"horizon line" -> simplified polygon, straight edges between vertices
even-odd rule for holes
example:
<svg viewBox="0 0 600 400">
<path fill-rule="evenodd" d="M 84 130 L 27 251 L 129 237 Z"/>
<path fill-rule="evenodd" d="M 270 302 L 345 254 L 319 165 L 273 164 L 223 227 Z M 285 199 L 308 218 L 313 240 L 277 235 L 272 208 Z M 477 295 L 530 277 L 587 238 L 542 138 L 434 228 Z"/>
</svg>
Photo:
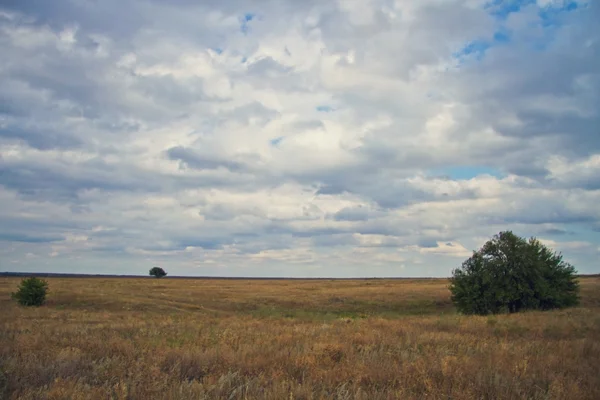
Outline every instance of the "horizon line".
<svg viewBox="0 0 600 400">
<path fill-rule="evenodd" d="M 160 279 L 170 278 L 173 279 L 211 279 L 216 280 L 220 279 L 227 280 L 387 280 L 446 279 L 450 279 L 450 276 L 427 277 L 387 277 L 383 276 L 363 277 L 288 277 L 264 276 L 265 277 L 246 276 L 197 276 L 175 275 L 158 278 L 148 275 L 122 274 L 97 274 L 75 273 L 32 272 L 21 272 L 5 271 L 0 273 L 0 276 L 12 277 L 27 276 L 52 277 L 77 278 L 137 278 Z M 577 274 L 576 277 L 599 277 L 600 273 L 592 273 L 590 274 Z"/>
</svg>

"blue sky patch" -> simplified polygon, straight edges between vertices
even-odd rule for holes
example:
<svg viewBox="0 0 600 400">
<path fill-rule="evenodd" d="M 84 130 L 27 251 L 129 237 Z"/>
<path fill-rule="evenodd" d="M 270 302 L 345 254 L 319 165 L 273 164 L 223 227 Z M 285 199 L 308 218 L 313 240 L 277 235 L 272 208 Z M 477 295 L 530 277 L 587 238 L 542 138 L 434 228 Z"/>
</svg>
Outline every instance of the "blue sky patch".
<svg viewBox="0 0 600 400">
<path fill-rule="evenodd" d="M 270 144 L 274 147 L 276 147 L 281 143 L 284 138 L 284 136 L 283 136 L 273 139 L 270 140 Z"/>
<path fill-rule="evenodd" d="M 327 105 L 320 105 L 316 107 L 316 110 L 319 112 L 331 112 L 335 110 L 331 107 Z"/>
<path fill-rule="evenodd" d="M 493 39 L 495 43 L 508 43 L 510 40 L 510 35 L 508 31 L 504 30 L 501 30 L 494 33 Z"/>
<path fill-rule="evenodd" d="M 503 28 L 496 31 L 491 39 L 492 40 L 478 39 L 474 40 L 468 43 L 461 49 L 453 54 L 455 58 L 461 61 L 466 58 L 472 58 L 479 60 L 483 59 L 486 53 L 491 47 L 509 43 L 511 41 L 510 32 L 506 29 Z"/>
<path fill-rule="evenodd" d="M 580 7 L 576 2 L 572 1 L 565 4 L 560 7 L 555 7 L 549 6 L 541 9 L 538 14 L 541 20 L 542 26 L 547 27 L 551 27 L 555 26 L 560 25 L 562 18 L 567 14 L 578 9 Z"/>
<path fill-rule="evenodd" d="M 485 54 L 485 53 L 491 46 L 489 43 L 483 40 L 476 40 L 468 43 L 462 49 L 458 51 L 453 54 L 455 58 L 461 60 L 467 57 L 473 57 L 478 60 L 481 60 Z"/>
<path fill-rule="evenodd" d="M 249 22 L 253 20 L 255 18 L 255 14 L 251 13 L 246 13 L 241 19 L 241 24 L 240 29 L 242 33 L 247 34 L 247 33 L 249 29 Z"/>
<path fill-rule="evenodd" d="M 453 166 L 455 167 L 450 167 L 435 169 L 430 171 L 430 176 L 442 176 L 447 177 L 454 180 L 468 180 L 481 175 L 490 175 L 501 179 L 504 175 L 500 171 L 496 169 L 491 167 L 481 166 Z"/>
<path fill-rule="evenodd" d="M 488 10 L 489 14 L 500 20 L 504 20 L 512 13 L 518 12 L 523 8 L 527 6 L 532 4 L 536 4 L 536 0 L 494 0 L 486 4 L 485 8 Z"/>
</svg>

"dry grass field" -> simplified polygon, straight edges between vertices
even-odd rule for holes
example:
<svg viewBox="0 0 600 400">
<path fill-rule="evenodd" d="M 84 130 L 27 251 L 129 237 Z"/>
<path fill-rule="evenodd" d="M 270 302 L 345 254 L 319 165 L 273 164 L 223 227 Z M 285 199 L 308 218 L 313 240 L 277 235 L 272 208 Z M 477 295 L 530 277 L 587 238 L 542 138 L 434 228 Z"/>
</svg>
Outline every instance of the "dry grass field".
<svg viewBox="0 0 600 400">
<path fill-rule="evenodd" d="M 582 278 L 582 306 L 567 310 L 484 317 L 460 316 L 453 311 L 446 280 L 376 280 L 312 281 L 61 278 L 49 278 L 50 290 L 47 304 L 39 308 L 20 308 L 10 298 L 20 279 L 0 277 L 0 399 L 433 399 L 600 399 L 600 277 Z"/>
</svg>

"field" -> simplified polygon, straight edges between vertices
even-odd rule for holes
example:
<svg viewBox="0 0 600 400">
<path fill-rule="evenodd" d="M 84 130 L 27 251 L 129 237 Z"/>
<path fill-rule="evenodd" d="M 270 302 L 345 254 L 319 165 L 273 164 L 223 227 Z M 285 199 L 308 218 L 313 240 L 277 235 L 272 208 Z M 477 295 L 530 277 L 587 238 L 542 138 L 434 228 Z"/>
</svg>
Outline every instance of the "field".
<svg viewBox="0 0 600 400">
<path fill-rule="evenodd" d="M 0 277 L 0 399 L 396 399 L 600 399 L 600 277 L 581 278 L 582 306 L 567 310 L 484 317 L 458 316 L 452 306 L 446 280 L 215 280 L 83 278 L 49 278 L 50 292 L 47 304 L 39 308 L 20 308 L 10 298 L 20 279 Z"/>
</svg>

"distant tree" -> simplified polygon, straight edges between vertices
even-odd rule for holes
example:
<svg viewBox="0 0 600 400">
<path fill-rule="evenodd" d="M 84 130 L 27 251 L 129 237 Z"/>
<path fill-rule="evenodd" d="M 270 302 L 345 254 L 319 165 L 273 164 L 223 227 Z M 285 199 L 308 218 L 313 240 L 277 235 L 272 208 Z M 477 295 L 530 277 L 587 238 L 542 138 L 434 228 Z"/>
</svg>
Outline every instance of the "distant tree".
<svg viewBox="0 0 600 400">
<path fill-rule="evenodd" d="M 35 277 L 31 277 L 22 280 L 16 293 L 12 293 L 12 298 L 16 300 L 20 304 L 26 306 L 41 306 L 45 301 L 48 290 L 48 283 L 44 280 Z"/>
<path fill-rule="evenodd" d="M 149 272 L 150 276 L 153 276 L 157 278 L 161 278 L 167 275 L 167 273 L 162 268 L 158 267 L 152 267 Z"/>
<path fill-rule="evenodd" d="M 483 315 L 507 312 L 512 313 L 524 310 L 544 310 L 567 307 L 577 305 L 579 301 L 578 293 L 579 289 L 575 267 L 563 261 L 562 255 L 551 250 L 535 238 L 527 240 L 507 231 L 497 234 L 462 264 L 461 268 L 454 270 L 450 286 L 453 301 L 459 312 L 467 314 L 478 314 Z"/>
</svg>

